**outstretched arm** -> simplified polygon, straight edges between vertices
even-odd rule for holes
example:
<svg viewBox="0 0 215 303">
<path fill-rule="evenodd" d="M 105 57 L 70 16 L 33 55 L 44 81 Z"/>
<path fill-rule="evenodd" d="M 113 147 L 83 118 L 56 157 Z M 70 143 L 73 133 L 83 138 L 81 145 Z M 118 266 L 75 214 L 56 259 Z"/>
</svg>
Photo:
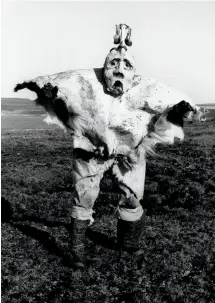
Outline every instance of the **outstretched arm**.
<svg viewBox="0 0 215 303">
<path fill-rule="evenodd" d="M 145 160 L 145 153 L 154 153 L 154 148 L 157 143 L 169 144 L 173 144 L 176 138 L 180 140 L 184 140 L 184 133 L 183 129 L 184 119 L 188 113 L 193 112 L 193 109 L 189 103 L 185 101 L 182 101 L 160 114 L 152 115 L 148 125 L 146 127 L 148 128 L 143 130 L 144 135 L 138 145 L 133 149 L 128 151 L 127 156 L 125 152 L 124 155 L 125 155 L 122 159 L 124 166 L 130 169 L 136 164 Z"/>
<path fill-rule="evenodd" d="M 135 76 L 134 81 L 134 85 L 130 91 L 131 99 L 130 97 L 131 103 L 131 107 L 135 108 L 135 109 L 139 108 L 152 114 L 164 113 L 167 109 L 177 104 L 183 100 L 189 103 L 193 107 L 194 112 L 198 112 L 201 108 L 195 104 L 187 95 L 161 82 L 156 79 L 149 78 L 145 78 L 140 76 Z M 135 97 L 138 96 L 138 98 Z"/>
<path fill-rule="evenodd" d="M 110 96 L 104 93 L 102 84 L 97 78 L 102 75 L 104 69 L 90 69 L 88 70 L 77 70 L 64 72 L 48 76 L 41 76 L 29 81 L 24 82 L 16 85 L 13 91 L 18 91 L 25 88 L 35 92 L 37 96 L 36 103 L 44 107 L 48 115 L 46 121 L 48 123 L 53 123 L 57 124 L 72 135 L 73 135 L 73 144 L 72 148 L 81 148 L 88 151 L 94 152 L 101 157 L 107 157 L 108 149 L 106 142 L 106 121 L 104 118 L 107 111 L 105 105 L 109 103 Z M 105 100 L 104 101 L 102 105 L 101 100 Z"/>
</svg>

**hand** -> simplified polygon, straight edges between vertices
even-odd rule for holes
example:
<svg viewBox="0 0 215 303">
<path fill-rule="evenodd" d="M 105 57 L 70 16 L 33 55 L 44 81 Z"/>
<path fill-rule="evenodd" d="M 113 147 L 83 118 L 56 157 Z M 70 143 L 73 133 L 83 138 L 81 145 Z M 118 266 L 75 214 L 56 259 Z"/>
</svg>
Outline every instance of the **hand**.
<svg viewBox="0 0 215 303">
<path fill-rule="evenodd" d="M 98 146 L 100 147 L 97 147 L 94 149 L 94 153 L 97 158 L 107 159 L 108 157 L 108 152 L 106 148 L 104 147 L 106 146 Z"/>
<path fill-rule="evenodd" d="M 138 158 L 136 154 L 134 153 L 129 153 L 131 154 L 124 156 L 126 155 L 119 155 L 118 158 L 119 161 L 126 169 L 131 170 L 137 162 Z"/>
<path fill-rule="evenodd" d="M 94 151 L 95 155 L 99 157 L 104 157 L 104 147 L 103 146 L 101 147 L 97 147 Z"/>
<path fill-rule="evenodd" d="M 122 157 L 122 163 L 121 161 L 122 164 L 126 169 L 131 170 L 133 168 L 133 164 L 130 159 L 129 157 L 125 156 Z"/>
</svg>

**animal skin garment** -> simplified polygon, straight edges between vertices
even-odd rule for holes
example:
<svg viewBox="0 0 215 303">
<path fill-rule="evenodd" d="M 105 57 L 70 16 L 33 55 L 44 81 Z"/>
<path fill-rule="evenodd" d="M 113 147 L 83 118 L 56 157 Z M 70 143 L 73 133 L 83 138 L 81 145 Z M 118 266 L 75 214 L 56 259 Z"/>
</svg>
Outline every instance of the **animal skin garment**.
<svg viewBox="0 0 215 303">
<path fill-rule="evenodd" d="M 149 144 L 153 145 L 160 141 L 162 142 L 173 143 L 175 137 L 183 139 L 183 129 L 166 120 L 166 114 L 172 106 L 184 100 L 189 103 L 194 110 L 198 110 L 198 108 L 187 96 L 168 86 L 163 84 L 156 79 L 146 78 L 139 76 L 135 76 L 131 89 L 119 96 L 115 97 L 106 91 L 103 75 L 103 69 L 75 70 L 63 72 L 48 76 L 40 76 L 28 82 L 24 82 L 25 87 L 31 89 L 27 86 L 34 83 L 40 91 L 48 84 L 57 89 L 55 98 L 41 98 L 38 92 L 38 103 L 44 106 L 49 117 L 45 120 L 49 123 L 57 123 L 66 130 L 70 131 L 74 137 L 73 148 L 80 148 L 91 151 L 104 144 L 108 149 L 108 154 L 121 154 L 126 153 L 134 148 L 142 141 L 145 146 Z M 154 115 L 159 118 L 153 120 Z"/>
</svg>

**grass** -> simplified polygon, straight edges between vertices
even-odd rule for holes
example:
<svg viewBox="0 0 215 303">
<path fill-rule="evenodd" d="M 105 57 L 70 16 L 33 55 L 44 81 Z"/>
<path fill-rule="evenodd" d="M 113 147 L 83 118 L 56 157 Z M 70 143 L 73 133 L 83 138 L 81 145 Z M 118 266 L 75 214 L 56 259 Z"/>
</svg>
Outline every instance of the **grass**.
<svg viewBox="0 0 215 303">
<path fill-rule="evenodd" d="M 70 202 L 73 196 L 73 189 L 71 177 L 71 138 L 60 130 L 6 132 L 2 134 L 2 303 L 28 303 L 32 302 L 63 303 L 69 302 L 100 303 L 122 302 L 161 303 L 171 302 L 184 303 L 211 303 L 215 301 L 215 184 L 214 119 L 198 125 L 194 124 L 185 126 L 186 138 L 184 142 L 169 146 L 157 145 L 157 157 L 148 157 L 145 192 L 142 204 L 145 211 L 145 230 L 142 240 L 143 249 L 145 250 L 143 268 L 138 271 L 134 259 L 125 252 L 120 262 L 115 246 L 116 222 L 115 211 L 118 197 L 117 188 L 108 172 L 101 183 L 101 192 L 95 206 L 95 222 L 88 231 L 87 250 L 87 267 L 82 271 L 69 269 L 63 262 L 63 255 L 69 251 L 69 233 L 67 228 L 70 220 Z"/>
</svg>

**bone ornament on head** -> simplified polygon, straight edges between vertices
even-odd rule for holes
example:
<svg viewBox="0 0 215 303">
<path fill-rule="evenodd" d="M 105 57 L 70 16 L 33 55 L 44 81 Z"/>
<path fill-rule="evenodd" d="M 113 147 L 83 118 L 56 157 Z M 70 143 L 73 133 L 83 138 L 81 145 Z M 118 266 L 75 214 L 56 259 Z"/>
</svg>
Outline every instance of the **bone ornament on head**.
<svg viewBox="0 0 215 303">
<path fill-rule="evenodd" d="M 111 93 L 114 97 L 118 97 L 130 89 L 132 86 L 136 70 L 134 57 L 127 51 L 127 47 L 124 45 L 130 45 L 132 44 L 130 40 L 131 31 L 130 27 L 124 24 L 117 25 L 116 34 L 114 37 L 114 43 L 120 45 L 116 48 L 111 49 L 105 61 L 104 68 L 104 77 L 107 91 Z"/>
<path fill-rule="evenodd" d="M 116 25 L 116 33 L 114 37 L 114 44 L 119 44 L 120 46 L 127 47 L 124 45 L 131 46 L 132 46 L 131 35 L 131 29 L 128 25 L 124 24 L 118 24 L 120 25 Z"/>
</svg>

